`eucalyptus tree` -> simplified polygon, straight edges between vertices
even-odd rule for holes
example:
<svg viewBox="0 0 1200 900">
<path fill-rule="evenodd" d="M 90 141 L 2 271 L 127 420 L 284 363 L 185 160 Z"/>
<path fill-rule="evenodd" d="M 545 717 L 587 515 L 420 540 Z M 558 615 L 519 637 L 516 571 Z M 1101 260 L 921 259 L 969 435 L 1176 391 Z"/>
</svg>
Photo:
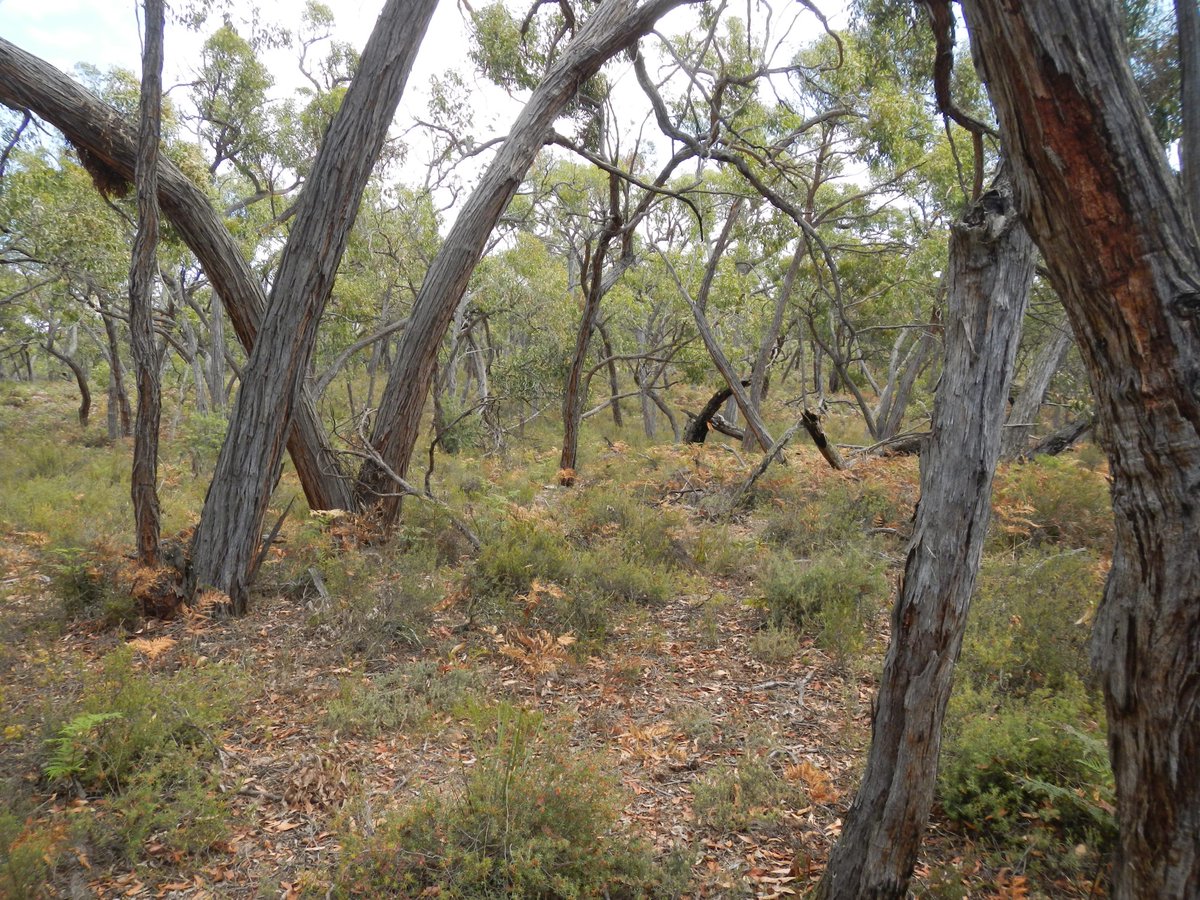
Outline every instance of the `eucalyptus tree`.
<svg viewBox="0 0 1200 900">
<path fill-rule="evenodd" d="M 1200 301 L 1200 244 L 1181 181 L 1170 168 L 1130 69 L 1116 5 L 1102 0 L 1018 6 L 969 0 L 962 3 L 976 59 L 991 95 L 1011 159 L 1016 196 L 1078 338 L 1096 400 L 1098 435 L 1111 467 L 1117 542 L 1104 597 L 1097 613 L 1092 656 L 1104 685 L 1111 757 L 1116 782 L 1119 837 L 1112 887 L 1115 897 L 1193 897 L 1200 893 L 1200 662 L 1200 605 L 1195 601 L 1200 568 L 1194 540 L 1200 515 L 1194 494 L 1200 479 L 1200 411 L 1196 372 L 1200 370 L 1200 337 L 1195 324 Z"/>
<path fill-rule="evenodd" d="M 663 14 L 687 0 L 604 0 L 587 17 L 569 43 L 561 49 L 537 84 L 496 156 L 462 209 L 429 270 L 415 304 L 412 319 L 402 338 L 370 440 L 377 458 L 363 464 L 357 487 L 360 498 L 377 501 L 384 521 L 393 522 L 399 508 L 394 476 L 403 477 L 411 459 L 441 342 L 492 231 L 517 190 L 554 122 L 577 96 L 582 86 L 619 52 L 635 44 Z M 564 15 L 562 39 L 573 30 Z"/>
<path fill-rule="evenodd" d="M 162 113 L 162 75 L 164 44 L 165 13 L 162 0 L 143 0 L 144 31 L 137 156 L 135 166 L 137 216 L 129 278 L 130 330 L 138 393 L 131 486 L 138 560 L 144 566 L 156 566 L 159 560 L 160 514 L 157 490 L 159 430 L 161 415 L 161 352 L 154 334 L 153 305 L 158 269 L 157 255 L 160 223 L 157 192 Z"/>
<path fill-rule="evenodd" d="M 271 492 L 280 473 L 284 443 L 307 373 L 320 321 L 369 176 L 377 159 L 435 5 L 434 0 L 388 0 L 364 49 L 359 69 L 327 133 L 305 187 L 258 336 L 245 369 L 230 425 L 192 542 L 192 574 L 198 585 L 216 588 L 229 595 L 234 611 L 244 612 L 255 572 L 262 527 Z"/>
<path fill-rule="evenodd" d="M 78 152 L 94 183 L 105 190 L 123 190 L 133 178 L 137 139 L 122 110 L 104 101 L 51 66 L 0 38 L 0 102 L 14 109 L 29 110 L 62 132 Z M 201 264 L 213 288 L 223 300 L 240 343 L 245 347 L 253 346 L 266 302 L 262 287 L 234 237 L 204 191 L 198 187 L 191 158 L 185 155 L 173 161 L 160 160 L 159 200 L 164 213 Z M 337 460 L 307 391 L 295 408 L 295 419 L 287 444 L 309 504 L 314 508 L 348 508 L 354 499 L 339 471 Z"/>
</svg>

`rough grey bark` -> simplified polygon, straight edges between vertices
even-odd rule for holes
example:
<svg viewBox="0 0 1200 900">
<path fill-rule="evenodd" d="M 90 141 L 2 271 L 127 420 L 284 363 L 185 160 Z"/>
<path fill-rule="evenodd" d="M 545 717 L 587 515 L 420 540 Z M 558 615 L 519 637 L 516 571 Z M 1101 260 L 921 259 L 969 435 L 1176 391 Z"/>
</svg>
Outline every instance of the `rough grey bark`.
<svg viewBox="0 0 1200 900">
<path fill-rule="evenodd" d="M 229 595 L 235 612 L 244 611 L 270 495 L 279 475 L 285 437 L 311 360 L 319 321 L 327 301 L 368 179 L 379 154 L 437 0 L 387 0 L 364 49 L 359 68 L 329 128 L 297 205 L 298 209 L 255 345 L 241 375 L 241 386 L 192 545 L 193 572 L 197 585 L 214 587 Z"/>
<path fill-rule="evenodd" d="M 1095 0 L 1060 3 L 1001 3 L 994 0 L 962 0 L 977 64 L 988 87 L 1011 163 L 1016 198 L 1073 326 L 1095 396 L 1098 436 L 1110 460 L 1116 541 L 1108 582 L 1096 617 L 1092 655 L 1104 688 L 1120 832 L 1111 893 L 1115 898 L 1193 898 L 1200 895 L 1200 559 L 1196 540 L 1200 524 L 1200 246 L 1176 177 L 1168 165 L 1130 71 L 1115 3 Z"/>
<path fill-rule="evenodd" d="M 1035 251 L 1005 191 L 993 190 L 984 194 L 953 227 L 950 242 L 948 300 L 944 372 L 934 405 L 932 434 L 921 464 L 921 494 L 899 593 L 892 613 L 891 636 L 875 708 L 872 739 L 865 772 L 817 893 L 821 898 L 904 898 L 932 801 L 943 719 L 989 521 L 992 480 L 1000 449 L 1001 429 L 1022 322 L 1034 273 Z"/>
<path fill-rule="evenodd" d="M 1175 5 L 1179 34 L 1183 129 L 1180 145 L 1180 155 L 1184 197 L 1190 209 L 1194 226 L 1200 232 L 1200 7 L 1195 0 L 1176 0 Z"/>
<path fill-rule="evenodd" d="M 137 225 L 133 243 L 129 284 L 131 348 L 138 392 L 131 483 L 138 561 L 144 566 L 155 567 L 159 561 L 160 513 L 157 491 L 157 462 L 161 413 L 160 352 L 154 335 L 153 302 L 159 232 L 159 211 L 157 202 L 158 166 L 161 119 L 164 13 L 163 0 L 143 0 L 145 26 L 139 111 L 138 151 L 135 167 L 135 185 L 137 205 Z"/>
<path fill-rule="evenodd" d="M 0 102 L 15 109 L 29 109 L 60 130 L 75 147 L 88 155 L 89 165 L 106 169 L 113 180 L 127 183 L 133 181 L 138 138 L 120 114 L 50 65 L 0 38 Z M 238 338 L 247 351 L 252 348 L 266 304 L 262 289 L 231 235 L 203 193 L 169 160 L 159 159 L 159 203 L 162 210 L 200 262 L 212 286 L 222 298 Z M 346 480 L 339 475 L 338 462 L 311 399 L 306 397 L 298 404 L 288 446 L 309 505 L 313 509 L 351 508 L 355 500 Z"/>
<path fill-rule="evenodd" d="M 224 311 L 219 294 L 214 293 L 211 297 L 209 315 L 209 340 L 210 352 L 207 376 L 212 409 L 223 413 L 225 406 L 226 356 L 224 319 Z"/>
<path fill-rule="evenodd" d="M 439 346 L 488 238 L 547 137 L 551 127 L 583 83 L 614 55 L 636 42 L 665 12 L 690 0 L 603 0 L 531 95 L 505 141 L 460 213 L 427 273 L 414 305 L 411 322 L 401 341 L 381 402 L 371 442 L 382 460 L 401 477 L 407 472 L 436 363 Z M 381 466 L 373 462 L 364 463 L 356 490 L 365 502 L 378 501 L 383 521 L 392 522 L 398 510 L 398 497 L 389 497 L 391 480 Z"/>
<path fill-rule="evenodd" d="M 1024 387 L 1018 395 L 1009 412 L 1002 439 L 1002 457 L 1008 459 L 1015 458 L 1025 451 L 1050 384 L 1073 340 L 1070 330 L 1064 323 L 1041 349 L 1029 366 Z"/>
</svg>

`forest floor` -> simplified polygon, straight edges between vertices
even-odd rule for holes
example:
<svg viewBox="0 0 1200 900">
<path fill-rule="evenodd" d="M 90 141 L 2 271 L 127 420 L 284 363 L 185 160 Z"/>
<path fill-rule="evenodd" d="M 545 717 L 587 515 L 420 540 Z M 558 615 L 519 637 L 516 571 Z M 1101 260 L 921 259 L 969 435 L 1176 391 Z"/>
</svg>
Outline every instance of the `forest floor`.
<svg viewBox="0 0 1200 900">
<path fill-rule="evenodd" d="M 116 527 L 96 533 L 68 524 L 92 486 L 72 476 L 73 459 L 101 455 L 118 509 L 125 444 L 92 446 L 64 424 L 35 463 L 58 494 L 7 500 L 0 512 L 0 707 L 4 729 L 0 775 L 12 813 L 0 829 L 0 893 L 15 896 L 274 897 L 327 896 L 349 845 L 371 841 L 385 813 L 463 789 L 490 739 L 478 708 L 503 702 L 537 712 L 573 753 L 593 758 L 619 790 L 619 827 L 646 840 L 662 868 L 677 869 L 677 897 L 802 896 L 816 884 L 853 792 L 870 738 L 870 707 L 886 640 L 888 599 L 897 578 L 917 483 L 913 459 L 865 460 L 849 475 L 830 473 L 807 447 L 763 478 L 754 509 L 729 511 L 716 502 L 744 480 L 749 467 L 723 447 L 638 449 L 614 440 L 592 446 L 577 488 L 558 488 L 545 450 L 503 460 L 455 459 L 439 477 L 457 481 L 456 508 L 478 524 L 503 520 L 548 532 L 582 549 L 567 564 L 617 567 L 632 553 L 622 527 L 650 528 L 661 518 L 667 536 L 659 557 L 642 550 L 644 567 L 665 588 L 597 610 L 582 624 L 559 611 L 584 591 L 579 573 L 532 579 L 503 603 L 483 603 L 477 594 L 495 554 L 473 560 L 434 516 L 388 544 L 356 540 L 367 533 L 349 519 L 290 516 L 247 616 L 217 617 L 202 605 L 171 620 L 112 618 L 119 594 L 137 580 Z M 872 534 L 869 548 L 889 586 L 867 611 L 854 640 L 767 626 L 762 547 L 791 517 L 787 504 L 829 489 L 856 491 L 865 483 L 888 501 L 852 527 Z M 131 686 L 193 678 L 229 703 L 204 732 L 205 798 L 166 807 L 175 824 L 136 806 L 133 776 L 119 791 L 89 783 L 91 742 L 102 744 L 105 724 L 78 721 L 110 678 L 109 701 Z M 995 851 L 936 807 L 913 887 L 919 897 L 1103 896 L 1103 861 L 1040 874 Z M 199 845 L 171 838 L 212 801 L 222 821 Z M 164 490 L 191 482 L 195 454 L 164 452 Z M 90 591 L 102 580 L 103 609 L 72 610 L 70 588 L 81 580 Z M 9 469 L 30 465 L 12 429 L 5 429 L 3 451 Z M 623 497 L 633 497 L 647 519 L 603 521 Z M 53 394 L 32 398 L 48 407 L 26 415 L 66 417 L 66 399 Z M 72 744 L 63 777 L 47 775 L 47 755 Z M 202 475 L 173 514 L 183 524 L 203 487 Z M 1004 522 L 1017 522 L 1030 511 L 1015 504 Z M 287 475 L 278 493 L 296 493 Z"/>
</svg>

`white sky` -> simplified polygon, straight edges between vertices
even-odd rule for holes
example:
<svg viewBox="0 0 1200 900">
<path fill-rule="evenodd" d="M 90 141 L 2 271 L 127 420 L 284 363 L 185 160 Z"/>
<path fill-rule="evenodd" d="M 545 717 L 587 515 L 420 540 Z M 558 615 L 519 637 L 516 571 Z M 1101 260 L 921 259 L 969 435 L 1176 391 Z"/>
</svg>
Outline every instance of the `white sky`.
<svg viewBox="0 0 1200 900">
<path fill-rule="evenodd" d="M 82 61 L 104 69 L 117 65 L 140 74 L 140 2 L 125 0 L 0 0 L 0 36 L 69 73 Z M 405 130 L 415 117 L 424 117 L 430 77 L 455 67 L 471 88 L 475 136 L 481 139 L 504 135 L 520 106 L 500 89 L 476 75 L 470 60 L 463 15 L 456 0 L 441 0 L 411 73 L 394 130 Z M 165 44 L 164 85 L 168 88 L 191 81 L 204 39 L 221 23 L 220 11 L 213 13 L 199 33 L 188 30 L 168 16 Z M 334 37 L 362 50 L 384 0 L 325 0 L 335 14 Z M 629 71 L 615 82 L 617 108 L 622 130 L 633 135 L 648 114 L 648 106 Z M 260 21 L 296 29 L 303 6 L 302 0 L 233 0 L 225 5 L 240 11 L 258 7 Z M 263 59 L 275 79 L 273 95 L 282 99 L 304 83 L 291 49 L 271 52 Z M 410 153 L 404 180 L 420 182 L 428 153 L 418 135 L 410 135 Z M 804 12 L 787 44 L 792 48 L 817 36 L 820 27 L 812 15 Z M 667 33 L 689 28 L 691 12 L 679 9 L 659 23 L 660 31 Z M 243 13 L 233 12 L 233 22 L 243 36 L 251 34 Z M 485 160 L 479 157 L 461 174 L 471 181 Z M 660 147 L 666 143 L 652 124 L 644 134 Z M 839 13 L 844 0 L 824 0 L 827 13 Z M 183 90 L 172 92 L 177 103 L 184 100 Z M 774 28 L 783 27 L 777 14 Z"/>
</svg>

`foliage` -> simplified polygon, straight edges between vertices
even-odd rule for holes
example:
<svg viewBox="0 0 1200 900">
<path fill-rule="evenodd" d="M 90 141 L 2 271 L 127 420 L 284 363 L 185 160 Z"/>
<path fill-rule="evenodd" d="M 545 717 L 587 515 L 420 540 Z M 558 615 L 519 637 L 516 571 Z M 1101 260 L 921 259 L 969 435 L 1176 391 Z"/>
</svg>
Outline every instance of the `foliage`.
<svg viewBox="0 0 1200 900">
<path fill-rule="evenodd" d="M 369 838 L 348 839 L 333 890 L 334 896 L 416 895 L 434 890 L 438 896 L 457 898 L 523 897 L 566 898 L 597 896 L 630 897 L 655 895 L 663 877 L 647 849 L 618 830 L 619 794 L 596 760 L 569 748 L 564 738 L 546 726 L 540 715 L 504 703 L 487 710 L 476 748 L 476 764 L 464 773 L 461 788 L 441 797 L 434 797 L 388 817 Z"/>
<path fill-rule="evenodd" d="M 977 689 L 993 689 L 1002 694 L 1028 694 L 1040 688 L 1056 690 L 1091 677 L 1087 653 L 1092 614 L 1101 595 L 1106 565 L 1089 552 L 1060 552 L 1048 548 L 1015 555 L 985 557 L 978 580 L 957 673 L 958 679 L 968 679 Z"/>
<path fill-rule="evenodd" d="M 43 896 L 56 856 L 61 850 L 54 836 L 46 831 L 29 829 L 12 811 L 0 811 L 0 895 L 13 900 L 30 900 Z"/>
<path fill-rule="evenodd" d="M 429 662 L 413 663 L 395 671 L 372 677 L 362 676 L 347 676 L 339 682 L 337 696 L 328 702 L 325 714 L 329 726 L 335 730 L 362 736 L 373 736 L 381 732 L 403 730 L 410 733 L 421 728 L 435 714 L 447 714 L 481 691 L 482 685 L 478 673 L 471 669 L 442 667 Z"/>
<path fill-rule="evenodd" d="M 874 481 L 843 478 L 827 478 L 816 491 L 809 489 L 798 495 L 786 493 L 768 513 L 764 533 L 766 539 L 797 554 L 805 554 L 848 544 L 859 545 L 863 543 L 865 533 L 878 522 L 894 522 L 901 518 L 898 502 L 886 486 Z"/>
<path fill-rule="evenodd" d="M 1015 547 L 1028 543 L 1034 546 L 1053 544 L 1068 548 L 1088 548 L 1098 553 L 1110 552 L 1112 544 L 1112 512 L 1108 481 L 1103 474 L 1085 467 L 1069 455 L 1057 457 L 1039 457 L 1030 462 L 1010 466 L 997 472 L 993 495 L 994 522 L 988 541 L 992 546 Z"/>
<path fill-rule="evenodd" d="M 804 797 L 799 787 L 788 783 L 774 770 L 766 759 L 758 755 L 748 754 L 742 758 L 736 766 L 723 767 L 697 780 L 693 786 L 693 804 L 698 820 L 718 832 L 739 831 L 768 826 L 776 822 L 787 808 L 798 808 L 803 805 Z"/>
<path fill-rule="evenodd" d="M 85 680 L 84 690 L 63 724 L 55 727 L 44 772 L 49 779 L 72 777 L 89 789 L 120 793 L 137 773 L 181 747 L 194 748 L 200 758 L 210 753 L 213 733 L 228 713 L 236 696 L 233 687 L 220 669 L 212 668 L 179 672 L 170 677 L 152 676 L 134 667 L 132 649 L 126 646 L 112 652 L 103 660 L 99 671 Z"/>
<path fill-rule="evenodd" d="M 1115 840 L 1114 789 L 1097 709 L 1077 682 L 1058 693 L 1039 689 L 1026 698 L 993 705 L 990 694 L 959 689 L 950 703 L 937 792 L 944 812 L 953 820 L 999 844 L 1019 847 L 1034 826 L 1033 841 L 1053 838 L 1071 846 L 1082 841 L 1103 850 Z"/>
<path fill-rule="evenodd" d="M 881 562 L 861 550 L 849 549 L 842 551 L 825 551 L 808 560 L 795 560 L 774 556 L 768 558 L 760 573 L 760 583 L 771 623 L 778 628 L 786 624 L 816 633 L 819 644 L 829 649 L 844 664 L 860 652 L 867 641 L 867 630 L 888 592 Z"/>
</svg>

